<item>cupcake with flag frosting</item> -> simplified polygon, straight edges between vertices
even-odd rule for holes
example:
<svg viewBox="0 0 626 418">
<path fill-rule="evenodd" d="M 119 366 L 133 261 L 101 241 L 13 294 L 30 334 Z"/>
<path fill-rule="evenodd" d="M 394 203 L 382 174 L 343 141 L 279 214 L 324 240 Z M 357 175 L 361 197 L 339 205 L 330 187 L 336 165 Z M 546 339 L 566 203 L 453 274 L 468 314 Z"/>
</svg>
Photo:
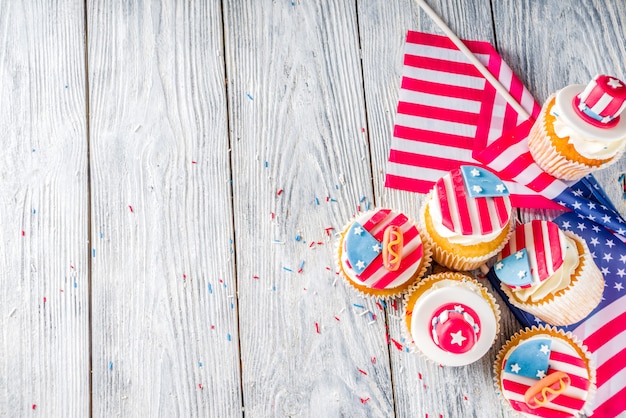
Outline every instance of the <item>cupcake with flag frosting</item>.
<svg viewBox="0 0 626 418">
<path fill-rule="evenodd" d="M 433 259 L 441 265 L 454 270 L 475 270 L 500 251 L 506 242 L 512 228 L 511 207 L 508 190 L 502 181 L 493 173 L 481 167 L 466 165 L 452 171 L 437 181 L 420 209 L 420 227 L 424 234 L 424 239 L 433 250 Z"/>
<path fill-rule="evenodd" d="M 554 325 L 571 325 L 585 318 L 600 302 L 604 287 L 604 280 L 602 274 L 594 262 L 584 239 L 569 231 L 561 231 L 556 224 L 548 221 L 535 220 L 517 227 L 511 237 L 498 256 L 497 261 L 491 271 L 500 280 L 502 289 L 511 304 L 534 315 L 545 322 Z"/>
<path fill-rule="evenodd" d="M 405 215 L 390 209 L 379 209 L 361 214 L 350 222 L 341 233 L 338 248 L 338 259 L 340 271 L 348 283 L 363 295 L 375 298 L 388 298 L 400 295 L 424 275 L 431 262 L 431 250 L 423 241 L 416 224 Z"/>
<path fill-rule="evenodd" d="M 529 148 L 534 159 L 543 170 L 555 177 L 566 180 L 577 180 L 598 169 L 604 168 L 618 160 L 626 148 L 626 119 L 619 116 L 626 107 L 626 84 L 619 79 L 604 75 L 598 75 L 587 85 L 570 85 L 548 98 L 529 134 Z"/>
<path fill-rule="evenodd" d="M 428 276 L 411 289 L 405 297 L 405 306 L 404 321 L 406 338 L 410 343 L 410 347 L 437 364 L 452 366 L 463 366 L 479 360 L 492 346 L 499 332 L 500 310 L 493 296 L 478 282 L 465 274 L 457 272 L 443 272 Z"/>
<path fill-rule="evenodd" d="M 596 372 L 587 349 L 579 343 L 575 336 L 548 326 L 543 326 L 525 329 L 514 335 L 501 349 L 494 364 L 494 376 L 496 390 L 506 407 L 524 417 L 574 417 L 586 413 L 596 390 Z"/>
</svg>

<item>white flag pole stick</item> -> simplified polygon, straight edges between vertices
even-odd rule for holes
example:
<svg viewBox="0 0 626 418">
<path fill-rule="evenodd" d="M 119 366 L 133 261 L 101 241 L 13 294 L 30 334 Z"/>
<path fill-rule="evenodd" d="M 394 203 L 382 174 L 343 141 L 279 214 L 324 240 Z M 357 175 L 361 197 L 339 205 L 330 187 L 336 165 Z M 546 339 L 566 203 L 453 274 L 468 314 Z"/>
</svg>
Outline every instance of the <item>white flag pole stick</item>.
<svg viewBox="0 0 626 418">
<path fill-rule="evenodd" d="M 417 4 L 422 8 L 437 25 L 469 60 L 488 81 L 505 99 L 510 106 L 514 108 L 517 113 L 525 119 L 531 118 L 526 110 L 511 96 L 509 92 L 489 71 L 445 23 L 432 9 L 424 0 L 416 0 Z"/>
</svg>

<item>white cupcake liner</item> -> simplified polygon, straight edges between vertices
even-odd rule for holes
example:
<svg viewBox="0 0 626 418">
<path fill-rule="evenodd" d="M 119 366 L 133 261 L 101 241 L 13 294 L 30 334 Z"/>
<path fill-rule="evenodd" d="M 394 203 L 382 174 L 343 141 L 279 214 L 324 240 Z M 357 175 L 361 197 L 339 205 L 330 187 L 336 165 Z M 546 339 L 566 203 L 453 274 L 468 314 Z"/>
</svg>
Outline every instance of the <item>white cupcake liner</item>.
<svg viewBox="0 0 626 418">
<path fill-rule="evenodd" d="M 501 348 L 496 356 L 493 366 L 493 381 L 496 393 L 502 404 L 511 416 L 522 417 L 529 416 L 521 413 L 513 408 L 502 392 L 502 388 L 500 382 L 502 365 L 505 356 L 511 348 L 524 339 L 541 334 L 546 334 L 554 338 L 561 338 L 576 346 L 584 355 L 588 368 L 590 385 L 587 391 L 588 394 L 582 409 L 576 416 L 587 415 L 592 413 L 591 408 L 591 404 L 597 390 L 596 381 L 596 368 L 590 352 L 575 335 L 570 332 L 566 332 L 549 325 L 534 326 L 519 331 L 509 338 Z"/>
<path fill-rule="evenodd" d="M 501 288 L 507 296 L 510 303 L 518 308 L 534 315 L 549 324 L 559 326 L 571 325 L 585 318 L 600 302 L 604 287 L 604 280 L 601 272 L 593 260 L 585 240 L 571 231 L 563 231 L 566 236 L 579 242 L 583 247 L 583 252 L 579 257 L 583 265 L 582 270 L 570 286 L 560 291 L 553 299 L 542 302 L 522 302 L 515 298 L 513 290 L 501 282 Z"/>
<path fill-rule="evenodd" d="M 345 273 L 341 262 L 340 251 L 344 236 L 348 229 L 356 219 L 358 217 L 375 212 L 380 209 L 376 208 L 375 209 L 360 213 L 344 225 L 335 246 L 335 262 L 339 272 L 344 282 L 348 284 L 350 289 L 356 295 L 376 301 L 380 300 L 385 301 L 401 297 L 417 282 L 423 278 L 432 263 L 432 249 L 424 239 L 424 235 L 420 229 L 418 223 L 414 220 L 407 216 L 411 222 L 413 222 L 418 230 L 422 244 L 423 251 L 421 267 L 412 278 L 412 283 L 406 286 L 404 284 L 396 288 L 379 290 L 379 289 L 368 288 L 353 281 Z M 386 294 L 376 293 L 383 291 L 390 293 Z"/>
<path fill-rule="evenodd" d="M 508 232 L 504 240 L 499 244 L 497 248 L 482 256 L 474 257 L 467 257 L 443 249 L 432 239 L 426 226 L 425 215 L 426 208 L 430 201 L 433 191 L 429 192 L 420 209 L 419 220 L 419 229 L 423 232 L 425 241 L 427 241 L 433 252 L 433 260 L 443 266 L 455 271 L 470 271 L 478 268 L 499 253 L 505 246 L 514 230 L 515 225 L 511 214 L 508 226 Z"/>
<path fill-rule="evenodd" d="M 419 354 L 423 358 L 433 364 L 440 364 L 429 357 L 420 350 L 409 330 L 408 321 L 412 318 L 408 318 L 407 312 L 413 312 L 413 306 L 409 306 L 410 300 L 414 292 L 422 290 L 424 286 L 426 291 L 436 283 L 443 280 L 453 280 L 457 281 L 459 286 L 471 286 L 473 291 L 479 291 L 481 295 L 485 298 L 492 308 L 496 321 L 496 330 L 492 345 L 497 340 L 500 333 L 501 311 L 494 296 L 488 290 L 488 289 L 475 279 L 463 272 L 457 272 L 449 271 L 429 275 L 413 286 L 410 289 L 404 296 L 403 300 L 402 329 L 401 333 L 410 352 Z"/>
<path fill-rule="evenodd" d="M 533 158 L 541 168 L 549 174 L 557 178 L 564 180 L 577 180 L 594 171 L 608 167 L 618 161 L 626 149 L 626 141 L 618 153 L 607 162 L 598 166 L 590 166 L 581 162 L 573 161 L 562 155 L 555 149 L 545 128 L 546 123 L 545 118 L 548 105 L 554 96 L 553 94 L 545 103 L 537 120 L 530 130 L 529 137 L 529 148 Z"/>
</svg>

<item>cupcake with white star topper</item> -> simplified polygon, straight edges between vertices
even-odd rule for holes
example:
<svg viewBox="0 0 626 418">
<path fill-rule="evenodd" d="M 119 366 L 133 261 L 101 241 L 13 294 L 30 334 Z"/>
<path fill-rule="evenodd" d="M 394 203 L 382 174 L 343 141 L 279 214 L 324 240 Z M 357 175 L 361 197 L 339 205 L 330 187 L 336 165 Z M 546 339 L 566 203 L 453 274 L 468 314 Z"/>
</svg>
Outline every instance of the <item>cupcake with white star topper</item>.
<svg viewBox="0 0 626 418">
<path fill-rule="evenodd" d="M 496 175 L 482 167 L 466 165 L 451 171 L 437 181 L 420 209 L 420 228 L 423 232 L 425 240 L 433 250 L 433 259 L 438 263 L 450 269 L 466 271 L 476 269 L 499 252 L 506 242 L 513 226 L 511 215 L 511 204 L 508 190 L 504 184 Z"/>
<path fill-rule="evenodd" d="M 475 362 L 488 352 L 492 346 L 499 332 L 500 310 L 495 299 L 484 286 L 466 274 L 455 272 L 441 272 L 426 277 L 410 290 L 404 301 L 404 328 L 409 347 L 437 364 L 448 366 L 462 366 Z"/>
<path fill-rule="evenodd" d="M 600 302 L 604 288 L 603 275 L 596 265 L 585 240 L 570 231 L 562 231 L 554 222 L 534 220 L 516 228 L 510 239 L 498 256 L 497 260 L 490 273 L 499 278 L 501 288 L 512 305 L 532 314 L 549 324 L 561 326 L 573 324 L 585 318 Z"/>
<path fill-rule="evenodd" d="M 416 224 L 404 214 L 388 209 L 379 209 L 360 214 L 347 225 L 341 233 L 337 252 L 340 272 L 349 284 L 363 295 L 377 299 L 383 299 L 399 296 L 423 276 L 431 263 L 431 250 L 423 241 Z"/>
<path fill-rule="evenodd" d="M 598 74 L 588 85 L 570 85 L 548 98 L 529 134 L 529 148 L 534 159 L 544 171 L 558 178 L 566 180 L 577 180 L 597 169 L 604 168 L 618 160 L 626 148 L 626 119 L 619 117 L 626 107 L 626 84 L 617 78 Z"/>
<path fill-rule="evenodd" d="M 504 345 L 497 356 L 494 366 L 494 378 L 496 390 L 504 404 L 510 411 L 525 417 L 574 417 L 586 413 L 596 390 L 596 371 L 589 352 L 572 333 L 562 331 L 550 326 L 528 328 L 515 334 Z"/>
</svg>

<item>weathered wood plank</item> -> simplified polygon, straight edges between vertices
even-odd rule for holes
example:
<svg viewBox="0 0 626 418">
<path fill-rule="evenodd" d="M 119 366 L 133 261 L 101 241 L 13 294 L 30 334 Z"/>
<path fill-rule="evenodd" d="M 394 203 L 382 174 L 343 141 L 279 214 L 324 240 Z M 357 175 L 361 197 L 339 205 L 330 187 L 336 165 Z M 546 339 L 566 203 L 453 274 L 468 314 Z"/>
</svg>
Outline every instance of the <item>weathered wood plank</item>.
<svg viewBox="0 0 626 418">
<path fill-rule="evenodd" d="M 622 79 L 626 79 L 626 3 L 605 1 L 579 1 L 561 2 L 552 0 L 544 2 L 522 1 L 510 1 L 494 2 L 493 7 L 497 43 L 502 56 L 534 95 L 539 102 L 543 103 L 549 95 L 570 84 L 585 84 L 596 74 L 614 75 Z M 626 172 L 626 157 L 615 164 L 594 174 L 620 212 L 626 215 L 626 201 L 623 197 L 623 190 L 618 180 L 621 173 Z"/>
<path fill-rule="evenodd" d="M 241 414 L 236 298 L 235 294 L 232 219 L 221 10 L 220 1 L 152 1 L 120 2 L 89 0 L 88 5 L 90 108 L 93 275 L 93 412 L 95 416 L 236 416 Z"/>
<path fill-rule="evenodd" d="M 85 86 L 83 2 L 77 1 L 51 2 L 24 2 L 0 1 L 0 83 L 2 90 L 0 97 L 0 199 L 2 206 L 0 219 L 0 416 L 25 416 L 35 412 L 47 416 L 83 417 L 89 415 L 89 333 L 87 140 Z"/>
<path fill-rule="evenodd" d="M 418 211 L 424 196 L 406 192 L 384 188 L 384 177 L 395 116 L 402 71 L 405 38 L 407 30 L 418 30 L 438 34 L 443 34 L 412 0 L 400 1 L 359 2 L 359 18 L 369 135 L 372 153 L 372 168 L 374 175 L 376 202 L 378 206 L 397 208 L 417 218 Z M 519 329 L 519 324 L 508 311 L 503 310 L 500 337 L 488 354 L 480 361 L 468 366 L 456 368 L 442 368 L 429 362 L 418 355 L 396 350 L 394 346 L 390 347 L 391 355 L 395 406 L 397 416 L 468 416 L 501 417 L 502 412 L 494 391 L 492 381 L 492 365 L 499 348 L 506 338 Z M 459 36 L 466 39 L 493 41 L 489 1 L 479 2 L 446 1 L 442 2 L 429 2 Z M 389 329 L 392 337 L 401 342 L 403 324 L 395 318 L 403 313 L 389 309 Z M 496 296 L 501 307 L 505 304 Z"/>
<path fill-rule="evenodd" d="M 337 239 L 326 235 L 325 227 L 332 236 L 348 222 L 360 203 L 363 210 L 373 199 L 368 145 L 364 134 L 365 116 L 359 55 L 355 3 L 330 1 L 225 1 L 226 51 L 233 155 L 234 207 L 236 236 L 243 393 L 246 414 L 255 417 L 278 416 L 393 416 L 393 403 L 384 325 L 379 308 L 355 295 L 340 281 L 333 286 L 336 279 L 335 247 Z M 379 316 L 373 323 L 369 314 L 361 315 L 367 309 Z M 353 307 L 353 303 L 362 304 L 365 308 Z"/>
</svg>

